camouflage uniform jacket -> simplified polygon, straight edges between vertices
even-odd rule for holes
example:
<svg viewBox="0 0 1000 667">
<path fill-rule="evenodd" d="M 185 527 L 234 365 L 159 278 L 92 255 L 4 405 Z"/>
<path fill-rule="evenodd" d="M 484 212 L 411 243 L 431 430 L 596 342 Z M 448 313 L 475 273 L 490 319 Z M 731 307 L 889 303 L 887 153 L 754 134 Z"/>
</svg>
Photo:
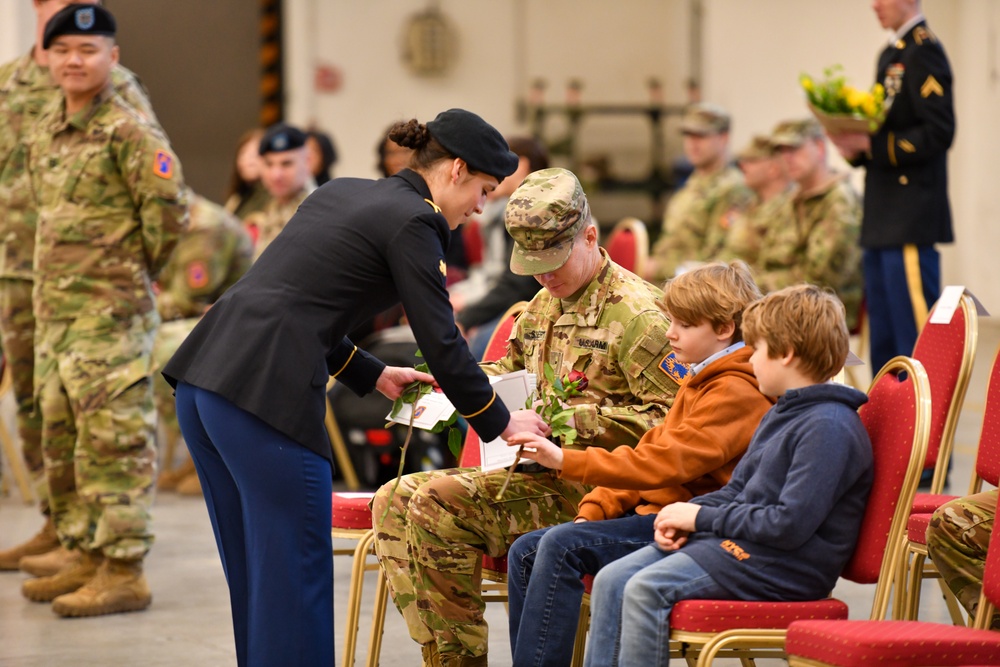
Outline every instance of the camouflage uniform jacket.
<svg viewBox="0 0 1000 667">
<path fill-rule="evenodd" d="M 757 282 L 766 293 L 800 282 L 807 282 L 833 289 L 845 306 L 849 330 L 855 327 L 862 296 L 861 249 L 859 243 L 861 219 L 861 206 L 858 196 L 846 179 L 846 175 L 840 173 L 812 191 L 799 191 L 793 200 L 794 224 L 769 226 L 759 254 Z"/>
<path fill-rule="evenodd" d="M 718 252 L 724 247 L 726 236 L 734 215 L 747 206 L 753 194 L 746 186 L 742 174 L 736 167 L 730 165 L 714 173 L 705 175 L 695 173 L 691 175 L 685 185 L 671 197 L 664 219 L 661 234 L 653 249 L 654 278 L 660 282 L 674 276 L 678 267 L 684 262 L 691 261 L 701 262 L 714 260 Z"/>
<path fill-rule="evenodd" d="M 661 291 L 612 262 L 602 248 L 603 260 L 597 275 L 574 303 L 554 298 L 544 289 L 540 290 L 513 327 L 506 356 L 497 362 L 481 366 L 486 373 L 492 375 L 524 369 L 537 375 L 539 393 L 545 393 L 550 387 L 544 376 L 544 364 L 549 363 L 558 376 L 566 377 L 572 370 L 583 372 L 588 378 L 588 385 L 582 396 L 570 400 L 575 406 L 574 420 L 578 435 L 574 447 L 596 445 L 610 450 L 622 444 L 634 447 L 645 432 L 662 422 L 683 377 L 683 368 L 671 363 L 673 352 L 666 338 L 669 321 L 658 307 Z"/>
<path fill-rule="evenodd" d="M 128 104 L 108 84 L 86 109 L 67 118 L 61 96 L 50 106 L 29 139 L 28 165 L 38 208 L 35 259 L 34 309 L 38 320 L 74 319 L 85 315 L 121 319 L 155 310 L 150 280 L 163 268 L 187 223 L 188 213 L 180 166 L 163 134 Z"/>
<path fill-rule="evenodd" d="M 158 280 L 157 308 L 163 321 L 198 317 L 249 269 L 252 259 L 252 242 L 239 220 L 218 205 L 189 191 L 190 203 L 190 224 L 181 237 L 167 264 L 160 273 Z"/>
<path fill-rule="evenodd" d="M 284 203 L 279 202 L 273 199 L 269 200 L 262 211 L 251 214 L 245 218 L 244 222 L 254 240 L 253 260 L 256 261 L 265 249 L 284 228 L 301 204 L 316 188 L 311 179 L 300 192 Z"/>
<path fill-rule="evenodd" d="M 797 187 L 791 183 L 787 189 L 766 201 L 755 199 L 745 211 L 736 216 L 728 234 L 725 247 L 717 258 L 722 261 L 741 259 L 751 266 L 755 274 L 759 274 L 762 270 L 759 263 L 761 252 L 773 227 L 794 227 L 794 212 L 793 199 Z"/>
<path fill-rule="evenodd" d="M 33 279 L 33 261 L 36 219 L 35 205 L 26 165 L 27 146 L 25 140 L 44 108 L 59 96 L 59 88 L 52 79 L 48 69 L 37 64 L 30 53 L 0 67 L 0 278 Z M 122 97 L 152 123 L 157 123 L 144 91 L 134 74 L 119 65 L 112 69 L 112 85 Z"/>
</svg>

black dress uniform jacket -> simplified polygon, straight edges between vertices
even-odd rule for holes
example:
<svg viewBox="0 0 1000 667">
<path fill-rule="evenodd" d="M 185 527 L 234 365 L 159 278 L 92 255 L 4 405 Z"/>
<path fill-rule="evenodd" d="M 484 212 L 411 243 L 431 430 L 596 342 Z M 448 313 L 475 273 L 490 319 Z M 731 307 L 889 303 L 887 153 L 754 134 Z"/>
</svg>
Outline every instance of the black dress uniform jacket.
<svg viewBox="0 0 1000 667">
<path fill-rule="evenodd" d="M 341 178 L 329 182 L 306 199 L 284 229 L 240 281 L 212 306 L 162 371 L 172 386 L 181 381 L 217 393 L 319 454 L 331 459 L 331 451 L 324 425 L 326 384 L 331 374 L 360 395 L 371 391 L 385 364 L 357 349 L 345 335 L 354 325 L 402 301 L 421 352 L 441 387 L 482 438 L 493 439 L 507 426 L 509 414 L 478 367 L 456 327 L 445 284 L 445 253 L 450 233 L 447 222 L 432 202 L 430 191 L 421 176 L 409 170 L 380 181 Z"/>
<path fill-rule="evenodd" d="M 867 167 L 861 245 L 868 248 L 901 246 L 906 244 L 929 245 L 954 241 L 947 190 L 946 153 L 952 143 L 955 131 L 952 74 L 943 46 L 921 21 L 903 38 L 883 51 L 878 62 L 877 81 L 883 84 L 892 100 L 885 123 L 871 138 L 871 153 L 854 164 Z"/>
</svg>

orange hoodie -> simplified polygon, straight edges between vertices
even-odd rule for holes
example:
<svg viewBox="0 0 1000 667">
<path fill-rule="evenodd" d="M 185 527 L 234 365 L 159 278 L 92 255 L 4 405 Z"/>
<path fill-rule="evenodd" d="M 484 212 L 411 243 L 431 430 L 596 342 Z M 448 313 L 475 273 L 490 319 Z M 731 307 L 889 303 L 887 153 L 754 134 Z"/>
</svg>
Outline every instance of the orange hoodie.
<svg viewBox="0 0 1000 667">
<path fill-rule="evenodd" d="M 719 489 L 728 482 L 735 466 L 744 453 L 759 422 L 772 405 L 773 400 L 761 394 L 749 360 L 753 349 L 744 347 L 714 361 L 682 385 L 663 423 L 647 432 L 635 447 L 620 446 L 612 450 L 592 447 L 581 450 L 565 450 L 561 477 L 597 486 L 581 500 L 577 517 L 594 520 L 618 518 L 633 509 L 640 515 L 656 513 L 665 505 Z"/>
</svg>

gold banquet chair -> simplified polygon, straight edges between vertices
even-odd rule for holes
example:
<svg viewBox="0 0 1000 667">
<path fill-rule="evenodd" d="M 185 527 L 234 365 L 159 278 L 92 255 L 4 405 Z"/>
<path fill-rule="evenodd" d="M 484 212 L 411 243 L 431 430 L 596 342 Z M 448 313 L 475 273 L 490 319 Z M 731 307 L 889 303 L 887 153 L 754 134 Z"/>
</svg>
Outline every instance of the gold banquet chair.
<svg viewBox="0 0 1000 667">
<path fill-rule="evenodd" d="M 30 478 L 21 451 L 17 446 L 3 418 L 0 416 L 0 446 L 12 472 L 20 494 L 25 504 L 32 504 L 34 500 L 34 495 Z M 13 383 L 10 366 L 6 362 L 6 357 L 1 357 L 0 363 L 0 401 L 12 390 Z M 8 480 L 4 478 L 4 485 Z"/>
</svg>

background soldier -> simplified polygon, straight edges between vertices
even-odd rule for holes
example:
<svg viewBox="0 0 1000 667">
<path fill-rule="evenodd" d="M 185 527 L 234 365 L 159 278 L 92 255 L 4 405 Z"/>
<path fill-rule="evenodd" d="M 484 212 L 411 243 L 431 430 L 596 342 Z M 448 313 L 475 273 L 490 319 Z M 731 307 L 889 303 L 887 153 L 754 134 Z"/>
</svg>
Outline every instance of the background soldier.
<svg viewBox="0 0 1000 667">
<path fill-rule="evenodd" d="M 793 200 L 794 218 L 791 225 L 773 225 L 762 243 L 757 280 L 763 291 L 769 292 L 802 282 L 832 288 L 845 306 L 849 331 L 857 325 L 863 290 L 861 267 L 861 252 L 858 242 L 861 220 L 861 205 L 858 195 L 847 180 L 847 175 L 833 172 L 827 164 L 825 136 L 819 123 L 813 119 L 779 123 L 770 139 L 779 152 L 789 175 L 799 186 Z"/>
<path fill-rule="evenodd" d="M 998 495 L 998 490 L 993 490 L 950 501 L 934 512 L 927 531 L 927 543 L 929 555 L 950 589 L 973 619 L 977 613 L 982 587 L 987 550 L 994 527 Z M 992 629 L 1000 629 L 1000 609 L 993 616 Z"/>
<path fill-rule="evenodd" d="M 252 261 L 252 241 L 238 219 L 220 206 L 194 193 L 189 188 L 190 222 L 158 279 L 157 307 L 162 323 L 158 330 L 153 350 L 154 396 L 160 424 L 169 442 L 176 442 L 180 437 L 173 390 L 159 372 L 210 306 L 249 269 Z M 159 489 L 176 489 L 184 495 L 199 495 L 201 488 L 192 460 L 188 458 L 179 468 L 171 471 L 172 461 L 166 460 L 158 481 Z"/>
<path fill-rule="evenodd" d="M 650 258 L 649 278 L 659 283 L 673 276 L 685 262 L 702 262 L 714 260 L 724 246 L 726 236 L 734 215 L 748 205 L 752 194 L 745 186 L 742 174 L 730 164 L 728 150 L 730 119 L 729 113 L 717 105 L 706 103 L 696 103 L 687 108 L 681 123 L 684 153 L 693 166 L 694 171 L 683 186 L 670 199 L 664 219 L 661 234 L 653 247 Z"/>
<path fill-rule="evenodd" d="M 36 41 L 30 52 L 0 67 L 0 226 L 0 329 L 6 361 L 10 368 L 17 409 L 16 418 L 24 459 L 35 486 L 46 521 L 41 531 L 25 543 L 0 551 L 0 571 L 23 569 L 33 575 L 53 574 L 71 558 L 70 552 L 61 548 L 48 510 L 48 492 L 41 448 L 41 418 L 33 391 L 35 322 L 31 301 L 36 218 L 35 204 L 26 167 L 26 138 L 44 107 L 59 95 L 59 88 L 48 70 L 48 54 L 42 45 L 45 25 L 52 16 L 68 4 L 68 0 L 47 0 L 33 2 L 36 15 Z M 144 91 L 132 73 L 117 63 L 110 74 L 116 91 L 151 122 L 156 122 Z"/>
<path fill-rule="evenodd" d="M 262 159 L 261 170 L 261 181 L 271 197 L 263 211 L 251 214 L 244 221 L 254 242 L 254 261 L 284 228 L 306 197 L 317 188 L 309 170 L 306 142 L 309 135 L 297 128 L 280 123 L 268 128 L 259 143 L 259 152 Z"/>
<path fill-rule="evenodd" d="M 514 273 L 534 276 L 543 287 L 515 323 L 504 359 L 481 367 L 493 375 L 524 369 L 537 374 L 539 394 L 552 393 L 543 368 L 549 364 L 559 378 L 578 370 L 589 381 L 582 395 L 572 400 L 577 440 L 571 447 L 635 445 L 645 432 L 662 421 L 682 378 L 666 336 L 669 323 L 656 304 L 663 292 L 611 262 L 597 242 L 597 232 L 585 195 L 574 174 L 562 169 L 548 169 L 531 174 L 512 195 L 506 210 L 506 227 L 516 243 L 510 262 Z M 406 475 L 391 497 L 392 482 L 379 489 L 372 504 L 378 554 L 394 600 L 406 620 L 412 638 L 421 644 L 425 664 L 486 665 L 487 627 L 483 620 L 479 573 L 482 555 L 502 556 L 519 534 L 573 519 L 587 485 L 563 480 L 554 471 L 515 472 L 501 500 L 494 500 L 506 476 L 506 470 L 454 469 Z"/>
<path fill-rule="evenodd" d="M 50 490 L 50 507 L 60 541 L 81 556 L 52 576 L 27 580 L 21 589 L 28 599 L 53 602 L 53 611 L 62 616 L 88 616 L 145 609 L 152 600 L 141 566 L 154 538 L 148 526 L 156 464 L 150 354 L 158 320 L 151 288 L 152 276 L 165 264 L 186 222 L 187 212 L 180 167 L 163 134 L 114 91 L 109 74 L 118 60 L 114 16 L 99 6 L 73 4 L 58 12 L 46 25 L 42 46 L 49 49 L 52 73 L 62 92 L 39 122 L 31 138 L 28 165 L 38 206 L 33 304 L 37 323 L 36 384 L 42 411 L 42 444 Z"/>
</svg>

